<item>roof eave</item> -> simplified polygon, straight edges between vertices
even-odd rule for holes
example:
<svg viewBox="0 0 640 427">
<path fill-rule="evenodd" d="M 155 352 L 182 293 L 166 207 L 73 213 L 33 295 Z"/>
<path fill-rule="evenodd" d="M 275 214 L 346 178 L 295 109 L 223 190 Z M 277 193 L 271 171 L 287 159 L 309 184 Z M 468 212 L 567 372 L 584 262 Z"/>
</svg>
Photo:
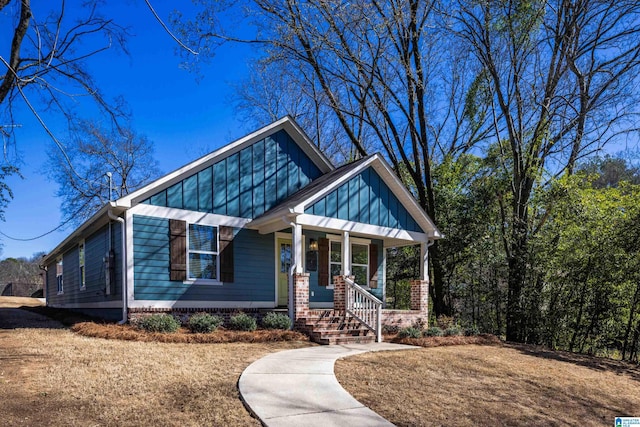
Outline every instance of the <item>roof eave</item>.
<svg viewBox="0 0 640 427">
<path fill-rule="evenodd" d="M 114 202 L 109 202 L 103 206 L 100 210 L 82 224 L 60 243 L 42 259 L 42 264 L 45 265 L 53 261 L 69 247 L 89 230 L 94 232 L 93 228 L 97 229 L 109 222 L 108 211 L 111 210 L 115 215 L 119 215 L 127 209 L 123 206 L 119 206 Z"/>
</svg>

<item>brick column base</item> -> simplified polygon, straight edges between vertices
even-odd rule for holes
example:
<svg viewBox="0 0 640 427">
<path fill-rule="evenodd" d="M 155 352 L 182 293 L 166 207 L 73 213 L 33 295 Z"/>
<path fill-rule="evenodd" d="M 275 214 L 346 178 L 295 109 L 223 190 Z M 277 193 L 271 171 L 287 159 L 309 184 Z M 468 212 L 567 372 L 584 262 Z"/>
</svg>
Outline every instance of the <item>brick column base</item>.
<svg viewBox="0 0 640 427">
<path fill-rule="evenodd" d="M 429 290 L 429 280 L 412 280 L 411 283 L 411 310 L 416 310 L 420 311 L 422 316 L 428 318 Z"/>
<path fill-rule="evenodd" d="M 309 273 L 297 273 L 293 275 L 293 282 L 294 284 L 293 289 L 294 295 L 293 300 L 294 308 L 293 306 L 294 319 L 291 320 L 294 322 L 299 319 L 307 317 L 309 312 Z"/>
<path fill-rule="evenodd" d="M 346 309 L 346 284 L 344 280 L 344 276 L 340 275 L 341 276 L 334 276 L 334 309 L 343 313 Z M 352 280 L 354 279 L 354 276 L 347 276 Z"/>
</svg>

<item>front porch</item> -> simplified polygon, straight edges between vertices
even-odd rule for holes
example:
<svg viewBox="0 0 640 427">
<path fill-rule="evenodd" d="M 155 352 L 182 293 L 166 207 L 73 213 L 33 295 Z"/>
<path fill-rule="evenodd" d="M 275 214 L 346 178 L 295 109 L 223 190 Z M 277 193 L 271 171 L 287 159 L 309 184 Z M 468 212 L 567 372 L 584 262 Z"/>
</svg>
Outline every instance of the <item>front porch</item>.
<svg viewBox="0 0 640 427">
<path fill-rule="evenodd" d="M 353 281 L 353 276 L 334 276 L 334 301 L 332 309 L 309 309 L 309 273 L 302 273 L 293 275 L 293 310 L 290 310 L 290 316 L 294 321 L 294 328 L 308 334 L 312 340 L 322 344 L 334 344 L 382 342 L 382 331 L 385 326 L 389 327 L 400 328 L 411 326 L 417 322 L 428 323 L 428 280 L 414 280 L 411 284 L 411 305 L 410 310 L 394 310 L 384 309 L 384 302 L 372 295 Z"/>
<path fill-rule="evenodd" d="M 273 233 L 276 246 L 277 305 L 288 308 L 288 314 L 298 328 L 309 329 L 316 325 L 316 331 L 330 332 L 327 326 L 332 325 L 332 334 L 341 329 L 346 336 L 371 336 L 380 342 L 382 338 L 382 327 L 386 325 L 402 327 L 411 325 L 419 319 L 426 324 L 428 319 L 428 247 L 437 239 L 442 237 L 435 225 L 396 176 L 383 158 L 376 154 L 346 165 L 327 173 L 262 215 L 247 223 L 246 227 L 264 235 Z M 421 245 L 420 272 L 412 286 L 411 311 L 384 310 L 386 295 L 386 248 Z M 332 321 L 328 322 L 316 308 L 330 308 Z M 357 328 L 351 328 L 356 323 L 361 325 Z"/>
</svg>

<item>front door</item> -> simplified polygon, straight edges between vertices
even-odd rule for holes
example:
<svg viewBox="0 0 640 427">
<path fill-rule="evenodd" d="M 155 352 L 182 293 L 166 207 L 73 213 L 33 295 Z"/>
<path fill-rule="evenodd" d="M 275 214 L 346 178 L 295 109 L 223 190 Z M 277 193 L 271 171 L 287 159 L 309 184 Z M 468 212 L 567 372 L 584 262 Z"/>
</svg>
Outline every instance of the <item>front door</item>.
<svg viewBox="0 0 640 427">
<path fill-rule="evenodd" d="M 288 306 L 288 284 L 291 267 L 292 255 L 292 244 L 291 239 L 277 238 L 277 245 L 278 285 L 278 306 Z"/>
</svg>

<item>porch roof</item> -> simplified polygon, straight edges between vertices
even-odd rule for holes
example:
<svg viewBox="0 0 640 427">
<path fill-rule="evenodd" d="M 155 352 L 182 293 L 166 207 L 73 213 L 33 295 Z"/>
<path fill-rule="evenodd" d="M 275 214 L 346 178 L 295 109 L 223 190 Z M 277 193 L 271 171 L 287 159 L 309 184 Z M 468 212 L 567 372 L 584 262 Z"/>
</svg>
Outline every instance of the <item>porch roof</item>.
<svg viewBox="0 0 640 427">
<path fill-rule="evenodd" d="M 247 224 L 247 228 L 256 229 L 262 234 L 266 234 L 284 229 L 292 223 L 300 224 L 309 229 L 323 230 L 335 232 L 346 231 L 382 239 L 391 245 L 404 245 L 438 239 L 443 237 L 433 222 L 419 205 L 413 196 L 398 178 L 384 159 L 380 154 L 376 153 L 342 166 L 323 175 L 279 204 Z M 423 232 L 404 229 L 400 227 L 390 227 L 361 222 L 352 221 L 326 216 L 310 214 L 308 208 L 365 170 L 370 167 L 374 170 Z"/>
</svg>

